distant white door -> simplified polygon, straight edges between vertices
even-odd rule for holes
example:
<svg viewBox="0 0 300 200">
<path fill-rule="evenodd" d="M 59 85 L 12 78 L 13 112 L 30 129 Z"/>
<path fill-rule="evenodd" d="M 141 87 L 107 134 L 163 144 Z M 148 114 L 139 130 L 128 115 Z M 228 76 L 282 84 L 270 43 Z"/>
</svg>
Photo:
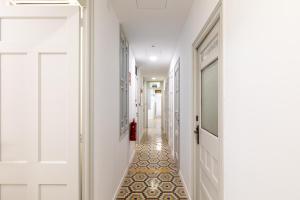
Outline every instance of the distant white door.
<svg viewBox="0 0 300 200">
<path fill-rule="evenodd" d="M 171 147 L 172 155 L 174 151 L 174 75 L 175 74 L 171 73 L 169 75 L 169 105 L 168 103 L 169 109 L 169 128 L 168 126 L 169 132 L 169 146 Z"/>
<path fill-rule="evenodd" d="M 218 136 L 219 132 L 219 110 L 218 106 L 219 102 L 219 79 L 218 75 L 219 69 L 219 32 L 220 26 L 218 21 L 210 31 L 201 44 L 198 50 L 198 66 L 197 70 L 198 82 L 197 92 L 198 96 L 197 101 L 198 125 L 195 131 L 197 135 L 198 145 L 197 154 L 197 164 L 196 168 L 197 172 L 197 184 L 196 188 L 197 194 L 197 200 L 219 200 L 220 184 L 220 154 L 219 150 L 220 146 L 220 141 Z"/>
<path fill-rule="evenodd" d="M 0 145 L 0 200 L 79 200 L 80 189 L 79 154 L 79 130 L 80 126 L 79 97 L 79 62 L 80 57 L 79 44 L 79 7 L 57 7 L 19 6 L 9 7 L 0 7 L 0 24 L 1 28 L 0 55 L 1 120 Z"/>
<path fill-rule="evenodd" d="M 175 67 L 174 80 L 174 144 L 175 160 L 178 168 L 180 168 L 180 62 L 179 59 Z"/>
<path fill-rule="evenodd" d="M 165 129 L 166 137 L 169 142 L 169 78 L 167 78 L 165 84 L 165 108 L 164 106 L 165 112 L 165 126 L 164 124 Z"/>
</svg>

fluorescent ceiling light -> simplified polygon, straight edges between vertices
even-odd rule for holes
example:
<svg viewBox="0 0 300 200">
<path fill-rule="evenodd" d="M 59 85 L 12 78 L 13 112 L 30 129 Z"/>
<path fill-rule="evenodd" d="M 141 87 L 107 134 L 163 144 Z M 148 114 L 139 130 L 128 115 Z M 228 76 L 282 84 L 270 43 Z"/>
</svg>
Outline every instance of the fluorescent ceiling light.
<svg viewBox="0 0 300 200">
<path fill-rule="evenodd" d="M 153 62 L 157 61 L 158 57 L 157 59 L 157 56 L 150 56 L 149 59 Z"/>
<path fill-rule="evenodd" d="M 153 76 L 152 80 L 156 80 L 155 76 L 154 78 Z"/>
</svg>

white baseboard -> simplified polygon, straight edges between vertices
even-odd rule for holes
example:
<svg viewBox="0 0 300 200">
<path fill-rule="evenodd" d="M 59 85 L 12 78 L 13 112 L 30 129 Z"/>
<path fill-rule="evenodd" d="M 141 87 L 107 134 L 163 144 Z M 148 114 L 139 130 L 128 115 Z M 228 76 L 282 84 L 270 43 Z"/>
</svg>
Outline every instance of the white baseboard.
<svg viewBox="0 0 300 200">
<path fill-rule="evenodd" d="M 188 189 L 185 181 L 182 175 L 181 170 L 179 170 L 179 174 L 182 181 L 184 187 L 187 193 L 188 199 L 188 200 L 192 200 L 190 193 Z"/>
<path fill-rule="evenodd" d="M 119 191 L 122 186 L 123 181 L 128 173 L 129 168 L 134 158 L 135 154 L 135 148 L 131 156 L 127 166 L 123 173 L 122 177 L 116 191 L 115 192 L 114 196 L 112 200 L 115 200 L 117 197 Z"/>
</svg>

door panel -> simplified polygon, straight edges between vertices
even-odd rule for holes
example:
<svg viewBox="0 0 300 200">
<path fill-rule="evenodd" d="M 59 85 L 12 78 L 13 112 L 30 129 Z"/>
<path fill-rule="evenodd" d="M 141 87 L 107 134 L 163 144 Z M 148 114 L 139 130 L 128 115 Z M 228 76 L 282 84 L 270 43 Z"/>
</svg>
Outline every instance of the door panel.
<svg viewBox="0 0 300 200">
<path fill-rule="evenodd" d="M 218 74 L 219 68 L 219 21 L 211 30 L 201 44 L 198 50 L 198 78 L 199 80 L 197 89 L 198 97 L 198 112 L 200 117 L 199 126 L 199 141 L 197 159 L 197 189 L 197 199 L 206 200 L 219 200 L 220 178 L 219 148 L 220 144 L 218 136 L 219 116 L 218 117 L 219 110 L 218 106 L 219 102 L 219 78 Z"/>
<path fill-rule="evenodd" d="M 80 39 L 79 30 L 79 7 L 66 7 L 11 6 L 7 7 L 0 7 L 1 34 L 0 47 L 0 120 L 1 124 L 0 139 L 0 200 L 48 200 L 52 199 L 63 200 L 68 199 L 79 200 L 79 133 L 80 124 L 79 119 L 80 114 L 79 89 L 79 66 L 80 48 L 79 43 Z"/>
</svg>

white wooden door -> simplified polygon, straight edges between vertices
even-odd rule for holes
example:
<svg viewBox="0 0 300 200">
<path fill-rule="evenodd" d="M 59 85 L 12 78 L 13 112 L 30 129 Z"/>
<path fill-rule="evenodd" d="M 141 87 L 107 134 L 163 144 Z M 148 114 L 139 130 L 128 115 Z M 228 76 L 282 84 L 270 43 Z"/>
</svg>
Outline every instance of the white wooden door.
<svg viewBox="0 0 300 200">
<path fill-rule="evenodd" d="M 1 35 L 0 42 L 0 84 L 1 92 L 0 98 L 1 102 L 0 107 L 1 124 L 0 139 L 0 200 L 79 200 L 80 189 L 79 162 L 79 86 L 79 61 L 80 57 L 79 50 L 79 7 L 68 7 L 8 6 L 0 8 Z"/>
<path fill-rule="evenodd" d="M 165 125 L 164 123 L 166 137 L 169 142 L 169 80 L 167 77 L 165 84 Z"/>
<path fill-rule="evenodd" d="M 180 168 L 180 62 L 178 59 L 176 66 L 175 65 L 174 82 L 174 144 L 175 160 L 178 168 Z"/>
<path fill-rule="evenodd" d="M 198 96 L 197 100 L 198 114 L 198 125 L 195 132 L 199 134 L 197 161 L 198 160 L 196 168 L 197 172 L 197 200 L 219 200 L 220 184 L 220 157 L 219 155 L 220 141 L 218 136 L 219 132 L 219 97 L 219 79 L 218 75 L 219 67 L 219 30 L 220 26 L 218 21 L 214 26 L 203 41 L 198 50 L 198 66 L 197 70 L 198 76 Z"/>
<path fill-rule="evenodd" d="M 174 152 L 174 74 L 171 72 L 169 75 L 169 98 L 169 128 L 168 126 L 169 132 L 169 146 L 171 147 L 172 155 Z M 175 155 L 174 156 L 175 158 Z"/>
</svg>

